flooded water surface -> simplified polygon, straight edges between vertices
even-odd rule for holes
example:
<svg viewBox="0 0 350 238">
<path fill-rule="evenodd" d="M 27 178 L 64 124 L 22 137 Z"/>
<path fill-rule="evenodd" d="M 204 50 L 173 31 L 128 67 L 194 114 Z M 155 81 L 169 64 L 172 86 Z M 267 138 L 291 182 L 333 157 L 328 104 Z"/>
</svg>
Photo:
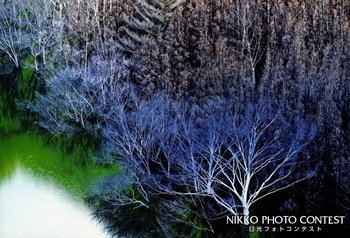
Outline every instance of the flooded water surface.
<svg viewBox="0 0 350 238">
<path fill-rule="evenodd" d="M 84 199 L 97 180 L 110 171 L 92 164 L 81 166 L 73 156 L 66 156 L 58 150 L 48 147 L 39 136 L 29 134 L 24 134 L 0 139 L 0 238 L 105 238 L 110 237 L 103 231 L 103 226 L 93 219 L 90 208 L 84 203 Z"/>
</svg>

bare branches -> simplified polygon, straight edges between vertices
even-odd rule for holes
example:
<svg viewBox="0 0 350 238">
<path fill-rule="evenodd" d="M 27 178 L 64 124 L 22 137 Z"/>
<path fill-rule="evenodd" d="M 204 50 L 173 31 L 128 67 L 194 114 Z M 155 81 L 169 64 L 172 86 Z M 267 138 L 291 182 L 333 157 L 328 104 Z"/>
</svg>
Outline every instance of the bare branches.
<svg viewBox="0 0 350 238">
<path fill-rule="evenodd" d="M 285 120 L 280 113 L 264 101 L 265 105 L 249 103 L 243 111 L 237 111 L 220 106 L 218 110 L 199 110 L 173 102 L 167 98 L 162 97 L 141 103 L 133 111 L 119 110 L 117 116 L 111 118 L 111 127 L 106 128 L 105 133 L 111 151 L 116 151 L 122 158 L 122 163 L 133 172 L 138 181 L 144 185 L 145 191 L 156 196 L 178 196 L 199 202 L 210 201 L 217 205 L 227 213 L 249 215 L 249 209 L 257 201 L 271 194 L 286 188 L 313 175 L 309 170 L 295 175 L 294 170 L 299 167 L 298 154 L 311 139 L 310 131 L 300 123 L 292 124 Z M 223 214 L 219 209 L 215 212 L 211 211 L 211 216 L 206 218 L 212 219 Z M 202 208 L 204 215 L 208 206 Z M 234 102 L 225 102 L 230 104 Z"/>
<path fill-rule="evenodd" d="M 54 61 L 55 57 L 60 54 L 62 50 L 58 47 L 62 41 L 63 37 L 62 33 L 60 29 L 63 24 L 63 20 L 56 8 L 56 2 L 52 1 L 34 0 L 36 1 L 21 0 L 19 1 L 11 1 L 4 3 L 4 6 L 0 10 L 0 50 L 6 53 L 18 68 L 21 63 L 22 55 L 29 54 L 34 57 L 34 64 L 33 68 L 37 71 L 39 70 L 39 64 L 47 65 L 47 60 Z M 48 59 L 48 55 L 50 55 L 50 59 Z"/>
<path fill-rule="evenodd" d="M 19 25 L 21 25 L 21 19 L 17 19 L 17 14 L 15 6 L 15 3 L 3 5 L 0 9 L 0 50 L 6 53 L 9 57 L 16 67 L 19 67 L 20 61 L 20 55 L 22 50 L 27 46 L 26 39 L 26 34 L 20 29 Z"/>
<path fill-rule="evenodd" d="M 232 12 L 230 16 L 230 21 L 231 25 L 228 27 L 232 30 L 233 38 L 229 40 L 234 44 L 233 51 L 245 59 L 249 63 L 249 67 L 251 71 L 252 83 L 255 87 L 257 83 L 256 72 L 257 65 L 261 60 L 266 52 L 268 44 L 264 38 L 266 34 L 267 29 L 264 29 L 263 22 L 264 22 L 261 11 L 261 1 L 253 2 L 245 0 L 236 0 L 233 6 Z"/>
<path fill-rule="evenodd" d="M 112 102 L 122 105 L 122 98 L 128 89 L 122 81 L 129 76 L 124 66 L 120 62 L 123 58 L 120 56 L 113 61 L 104 61 L 96 57 L 88 69 L 83 68 L 66 68 L 52 78 L 47 83 L 47 94 L 38 94 L 38 99 L 33 106 L 33 110 L 41 115 L 45 119 L 41 122 L 41 126 L 51 131 L 55 134 L 66 133 L 72 135 L 75 133 L 85 131 L 94 133 L 102 127 L 105 123 L 105 118 L 107 118 L 110 112 Z"/>
</svg>

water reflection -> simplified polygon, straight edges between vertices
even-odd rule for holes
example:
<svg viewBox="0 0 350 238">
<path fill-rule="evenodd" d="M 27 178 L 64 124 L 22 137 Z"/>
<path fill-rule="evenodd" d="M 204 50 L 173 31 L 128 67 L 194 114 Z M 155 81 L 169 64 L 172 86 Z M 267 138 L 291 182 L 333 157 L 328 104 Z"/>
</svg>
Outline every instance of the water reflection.
<svg viewBox="0 0 350 238">
<path fill-rule="evenodd" d="M 17 167 L 14 173 L 1 182 L 0 187 L 0 237 L 9 238 L 106 238 L 107 236 L 103 231 L 102 227 L 96 221 L 92 220 L 89 209 L 85 205 L 68 194 L 68 193 L 43 179 L 33 176 L 21 167 Z"/>
</svg>

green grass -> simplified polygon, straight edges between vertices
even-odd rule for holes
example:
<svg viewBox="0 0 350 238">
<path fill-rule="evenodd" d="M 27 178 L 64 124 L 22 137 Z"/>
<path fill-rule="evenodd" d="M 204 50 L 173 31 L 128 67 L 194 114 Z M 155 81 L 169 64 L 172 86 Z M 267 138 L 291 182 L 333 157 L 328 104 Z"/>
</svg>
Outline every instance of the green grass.
<svg viewBox="0 0 350 238">
<path fill-rule="evenodd" d="M 20 120 L 16 119 L 10 119 L 9 117 L 5 116 L 0 116 L 0 135 L 7 135 L 20 130 L 21 128 L 21 124 Z"/>
<path fill-rule="evenodd" d="M 258 232 L 251 232 L 249 236 L 249 238 L 260 238 L 260 233 Z"/>
<path fill-rule="evenodd" d="M 34 68 L 35 59 L 32 55 L 28 55 L 24 58 L 23 63 L 24 67 L 23 65 L 21 72 L 22 79 L 27 85 L 33 76 L 34 72 L 33 66 Z"/>
<path fill-rule="evenodd" d="M 81 152 L 79 148 L 75 149 L 71 154 L 67 155 L 58 149 L 47 145 L 41 137 L 33 133 L 25 133 L 0 138 L 0 182 L 10 176 L 15 170 L 18 165 L 35 175 L 50 181 L 74 195 L 80 198 L 85 198 L 89 193 L 95 182 L 100 179 L 105 175 L 113 174 L 117 168 L 107 168 L 99 166 L 93 163 L 91 159 L 86 158 L 88 162 L 81 163 Z"/>
</svg>

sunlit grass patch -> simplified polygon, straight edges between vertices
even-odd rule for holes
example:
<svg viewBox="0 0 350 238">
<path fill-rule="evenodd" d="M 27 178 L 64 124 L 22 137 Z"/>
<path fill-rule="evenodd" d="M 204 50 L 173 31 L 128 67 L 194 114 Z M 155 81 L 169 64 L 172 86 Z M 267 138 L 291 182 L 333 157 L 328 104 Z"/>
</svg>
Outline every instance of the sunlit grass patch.
<svg viewBox="0 0 350 238">
<path fill-rule="evenodd" d="M 80 198 L 84 198 L 88 195 L 96 180 L 100 179 L 105 175 L 113 174 L 116 170 L 115 166 L 107 168 L 98 165 L 93 161 L 92 156 L 85 160 L 88 162 L 80 163 L 81 159 L 78 147 L 73 153 L 68 155 L 56 148 L 47 145 L 41 137 L 33 133 L 24 133 L 0 139 L 0 181 L 11 174 L 15 167 L 10 165 L 18 164 L 25 169 L 33 174 L 33 175 L 43 177 L 51 181 Z"/>
</svg>

